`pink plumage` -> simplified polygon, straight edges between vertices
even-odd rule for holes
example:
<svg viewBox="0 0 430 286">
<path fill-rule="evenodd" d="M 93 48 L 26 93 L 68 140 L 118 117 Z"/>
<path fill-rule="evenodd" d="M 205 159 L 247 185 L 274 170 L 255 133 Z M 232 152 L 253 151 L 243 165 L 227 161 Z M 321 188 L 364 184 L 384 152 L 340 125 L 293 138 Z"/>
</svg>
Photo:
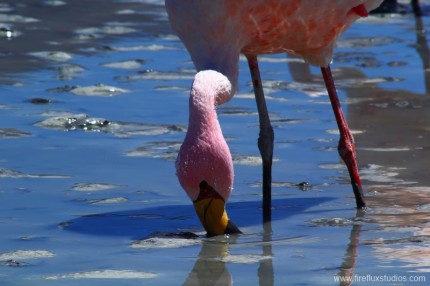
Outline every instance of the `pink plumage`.
<svg viewBox="0 0 430 286">
<path fill-rule="evenodd" d="M 357 7 L 362 7 L 369 11 L 379 6 L 382 0 L 209 0 L 205 1 L 197 0 L 165 0 L 166 6 L 172 27 L 184 43 L 192 58 L 197 70 L 213 69 L 219 71 L 228 77 L 235 88 L 237 83 L 238 63 L 240 53 L 257 55 L 262 54 L 287 52 L 302 56 L 305 60 L 314 65 L 325 67 L 330 63 L 335 43 L 341 33 L 360 17 L 353 9 Z"/>
<path fill-rule="evenodd" d="M 220 73 L 213 71 L 202 71 L 197 74 L 193 83 L 189 101 L 189 122 L 187 134 L 179 152 L 177 160 L 177 175 L 182 186 L 186 191 L 191 200 L 195 201 L 200 193 L 199 185 L 202 181 L 206 181 L 209 185 L 215 189 L 222 198 L 226 201 L 231 194 L 233 183 L 233 166 L 231 154 L 223 135 L 218 120 L 216 112 L 216 102 L 227 95 L 231 94 L 231 85 L 228 79 Z"/>
</svg>

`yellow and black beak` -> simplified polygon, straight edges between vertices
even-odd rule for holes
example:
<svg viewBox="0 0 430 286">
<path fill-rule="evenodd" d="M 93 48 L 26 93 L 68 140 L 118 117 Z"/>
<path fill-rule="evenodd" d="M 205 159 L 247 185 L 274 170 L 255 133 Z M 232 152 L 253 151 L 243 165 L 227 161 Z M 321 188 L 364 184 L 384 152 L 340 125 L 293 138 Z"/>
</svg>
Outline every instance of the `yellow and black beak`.
<svg viewBox="0 0 430 286">
<path fill-rule="evenodd" d="M 225 202 L 222 197 L 217 194 L 204 180 L 200 185 L 201 195 L 194 203 L 195 210 L 202 224 L 207 232 L 207 236 L 211 236 L 227 234 L 238 234 L 242 232 L 237 227 L 228 217 L 225 208 Z"/>
</svg>

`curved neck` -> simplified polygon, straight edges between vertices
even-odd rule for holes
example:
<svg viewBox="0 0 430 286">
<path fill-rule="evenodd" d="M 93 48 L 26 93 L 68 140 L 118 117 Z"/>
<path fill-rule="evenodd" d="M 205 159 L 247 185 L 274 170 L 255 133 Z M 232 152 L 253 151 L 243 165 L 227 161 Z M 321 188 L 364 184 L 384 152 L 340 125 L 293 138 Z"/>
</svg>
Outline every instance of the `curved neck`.
<svg viewBox="0 0 430 286">
<path fill-rule="evenodd" d="M 201 132 L 213 129 L 214 131 L 220 128 L 219 125 L 215 109 L 216 105 L 223 103 L 228 99 L 232 93 L 232 86 L 228 78 L 220 73 L 212 70 L 205 70 L 207 71 L 202 71 L 196 74 L 190 94 L 189 105 L 189 129 L 192 129 L 195 133 L 198 129 Z M 197 130 L 193 130 L 193 128 L 197 128 Z"/>
<path fill-rule="evenodd" d="M 202 94 L 199 92 L 197 92 L 193 89 L 190 95 L 189 102 L 189 123 L 188 127 L 190 131 L 194 133 L 196 132 L 201 133 L 208 129 L 208 126 L 214 126 L 218 125 L 218 121 L 216 112 L 215 107 L 215 100 L 213 95 L 209 94 Z"/>
</svg>

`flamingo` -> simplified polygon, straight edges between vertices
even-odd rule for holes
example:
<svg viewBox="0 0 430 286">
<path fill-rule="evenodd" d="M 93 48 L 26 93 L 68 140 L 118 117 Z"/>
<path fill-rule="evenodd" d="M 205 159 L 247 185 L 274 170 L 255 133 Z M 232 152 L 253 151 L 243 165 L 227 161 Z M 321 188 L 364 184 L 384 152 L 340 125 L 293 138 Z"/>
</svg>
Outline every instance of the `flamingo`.
<svg viewBox="0 0 430 286">
<path fill-rule="evenodd" d="M 234 171 L 230 152 L 217 119 L 215 107 L 230 100 L 233 96 L 237 88 L 239 57 L 242 52 L 246 56 L 250 70 L 259 117 L 260 129 L 258 145 L 262 159 L 263 173 L 263 221 L 271 221 L 271 176 L 274 140 L 274 135 L 267 109 L 256 55 L 286 52 L 301 56 L 309 63 L 320 67 L 340 133 L 338 150 L 348 169 L 357 207 L 362 208 L 366 206 L 358 170 L 353 136 L 343 115 L 330 68 L 330 64 L 336 40 L 357 18 L 368 16 L 368 12 L 379 6 L 383 0 L 186 0 L 165 0 L 170 25 L 185 45 L 198 72 L 195 77 L 191 88 L 189 104 L 189 128 L 176 160 L 177 174 L 180 184 L 193 202 L 197 214 L 208 235 L 216 235 L 241 232 L 229 219 L 225 209 L 225 204 L 232 191 Z"/>
</svg>

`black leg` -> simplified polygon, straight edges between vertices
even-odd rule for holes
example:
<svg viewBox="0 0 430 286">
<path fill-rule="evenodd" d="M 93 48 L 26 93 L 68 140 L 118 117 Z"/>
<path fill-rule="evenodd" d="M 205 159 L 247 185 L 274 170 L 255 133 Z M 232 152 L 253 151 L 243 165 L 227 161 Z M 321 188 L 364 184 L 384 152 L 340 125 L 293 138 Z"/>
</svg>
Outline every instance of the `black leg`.
<svg viewBox="0 0 430 286">
<path fill-rule="evenodd" d="M 274 139 L 274 133 L 271 124 L 268 112 L 263 89 L 258 64 L 257 57 L 254 55 L 246 55 L 250 69 L 259 116 L 260 130 L 258 141 L 258 145 L 262 159 L 263 171 L 263 222 L 271 221 L 271 185 L 272 177 L 271 179 Z"/>
</svg>

